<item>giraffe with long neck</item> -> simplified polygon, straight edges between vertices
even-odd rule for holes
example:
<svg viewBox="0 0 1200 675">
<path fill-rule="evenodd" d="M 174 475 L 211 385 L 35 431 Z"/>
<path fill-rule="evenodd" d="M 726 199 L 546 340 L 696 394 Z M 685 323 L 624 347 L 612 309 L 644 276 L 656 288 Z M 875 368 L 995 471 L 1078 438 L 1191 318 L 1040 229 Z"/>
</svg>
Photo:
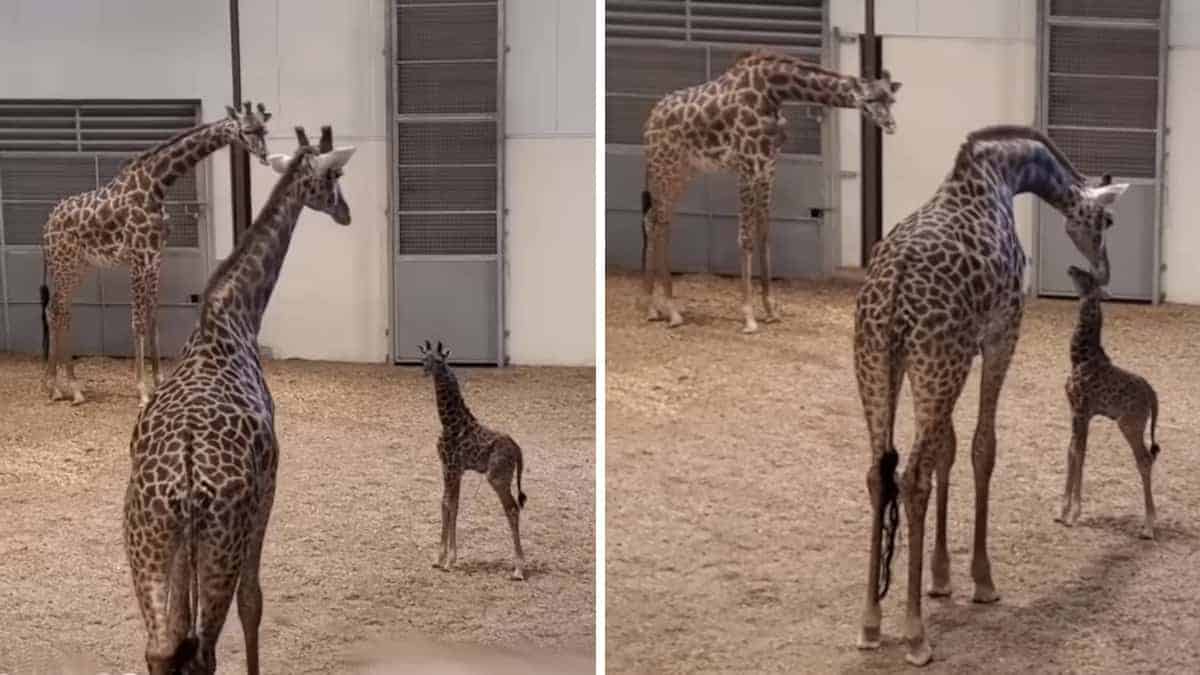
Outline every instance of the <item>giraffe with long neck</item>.
<svg viewBox="0 0 1200 675">
<path fill-rule="evenodd" d="M 650 321 L 666 319 L 669 327 L 679 326 L 683 320 L 674 302 L 669 259 L 669 230 L 674 209 L 695 174 L 727 170 L 737 175 L 740 204 L 738 235 L 742 289 L 743 333 L 754 333 L 758 328 L 752 305 L 752 255 L 757 245 L 766 323 L 779 320 L 779 307 L 770 293 L 771 265 L 769 234 L 770 207 L 777 160 L 787 137 L 781 105 L 791 102 L 860 110 L 890 135 L 896 128 L 890 109 L 900 85 L 884 70 L 880 79 L 867 80 L 826 70 L 794 56 L 759 51 L 741 56 L 728 70 L 714 80 L 670 93 L 653 106 L 644 127 L 646 173 L 643 197 L 643 292 Z M 656 297 L 656 277 L 665 297 Z"/>
<path fill-rule="evenodd" d="M 259 568 L 264 537 L 273 503 L 279 450 L 274 428 L 274 404 L 262 370 L 256 339 L 303 207 L 324 212 L 340 225 L 350 224 L 350 211 L 337 182 L 355 148 L 333 148 L 331 128 L 324 127 L 319 151 L 311 146 L 300 128 L 296 129 L 300 147 L 294 156 L 272 155 L 267 159 L 281 175 L 267 202 L 235 250 L 214 272 L 205 290 L 200 322 L 186 343 L 178 363 L 141 411 L 131 439 L 131 473 L 125 500 L 124 537 L 134 588 L 148 632 L 146 659 L 150 674 L 215 672 L 215 647 L 235 593 L 246 646 L 247 672 L 259 673 L 258 633 L 262 608 Z"/>
<path fill-rule="evenodd" d="M 909 536 L 905 638 L 908 662 L 923 666 L 933 657 L 920 610 L 926 511 L 934 474 L 937 478 L 937 512 L 930 595 L 951 594 L 946 530 L 949 478 L 957 447 L 952 414 L 976 355 L 982 354 L 979 414 L 971 449 L 975 484 L 975 527 L 971 569 L 976 603 L 997 601 L 987 549 L 989 491 L 996 450 L 995 421 L 1000 391 L 1016 347 L 1024 305 L 1023 278 L 1026 259 L 1015 228 L 1013 197 L 1033 192 L 1065 216 L 1067 233 L 1101 280 L 1108 279 L 1108 262 L 1102 235 L 1114 223 L 1110 209 L 1128 184 L 1089 185 L 1046 135 L 1028 127 L 1000 126 L 973 131 L 960 147 L 954 166 L 929 201 L 898 224 L 877 247 L 857 298 L 854 351 L 856 377 L 870 440 L 872 459 L 866 479 L 872 510 L 865 605 L 859 639 L 860 649 L 880 646 L 881 600 L 889 588 L 891 559 L 899 521 L 898 502 L 903 501 Z M 916 435 L 911 457 L 898 484 L 895 476 L 899 458 L 892 439 L 902 379 L 909 379 Z"/>
<path fill-rule="evenodd" d="M 527 499 L 520 486 L 523 470 L 523 452 L 512 436 L 487 428 L 477 420 L 465 403 L 457 378 L 447 364 L 450 353 L 439 341 L 435 347 L 427 341 L 417 349 L 422 356 L 424 373 L 433 377 L 438 414 L 443 428 L 437 446 L 443 470 L 444 488 L 442 504 L 442 528 L 439 557 L 434 567 L 449 571 L 456 561 L 456 527 L 461 479 L 466 469 L 483 473 L 499 498 L 509 524 L 514 548 L 514 566 L 511 579 L 524 580 L 524 559 L 519 530 L 520 512 Z M 511 491 L 514 474 L 517 488 L 515 499 Z"/>
<path fill-rule="evenodd" d="M 1158 412 L 1158 399 L 1155 390 L 1143 377 L 1117 367 L 1104 351 L 1101 338 L 1103 319 L 1101 301 L 1106 295 L 1096 278 L 1086 270 L 1071 266 L 1067 270 L 1080 297 L 1079 314 L 1070 345 L 1071 373 L 1064 386 L 1072 416 L 1072 432 L 1067 461 L 1067 475 L 1060 514 L 1054 520 L 1070 527 L 1078 520 L 1082 505 L 1081 491 L 1084 460 L 1087 452 L 1088 430 L 1092 418 L 1098 415 L 1115 420 L 1133 453 L 1142 483 L 1145 518 L 1139 536 L 1154 539 L 1156 514 L 1151 489 L 1151 471 L 1160 449 L 1155 437 Z M 1145 432 L 1148 421 L 1150 426 L 1150 446 L 1145 445 Z"/>
<path fill-rule="evenodd" d="M 192 128 L 133 157 L 104 187 L 62 199 L 51 212 L 43 231 L 43 348 L 46 365 L 44 385 L 52 400 L 69 397 L 75 405 L 85 400 L 75 375 L 70 346 L 71 303 L 88 269 L 127 266 L 131 277 L 132 333 L 135 350 L 134 372 L 141 406 L 145 405 L 153 388 L 145 382 L 144 365 L 147 342 L 154 386 L 161 382 L 159 346 L 156 319 L 162 257 L 169 233 L 164 202 L 168 188 L 203 159 L 226 145 L 239 145 L 266 162 L 266 124 L 271 115 L 260 102 L 256 112 L 247 101 L 240 112 L 228 106 L 226 118 Z M 66 388 L 59 387 L 58 367 L 65 369 Z"/>
</svg>

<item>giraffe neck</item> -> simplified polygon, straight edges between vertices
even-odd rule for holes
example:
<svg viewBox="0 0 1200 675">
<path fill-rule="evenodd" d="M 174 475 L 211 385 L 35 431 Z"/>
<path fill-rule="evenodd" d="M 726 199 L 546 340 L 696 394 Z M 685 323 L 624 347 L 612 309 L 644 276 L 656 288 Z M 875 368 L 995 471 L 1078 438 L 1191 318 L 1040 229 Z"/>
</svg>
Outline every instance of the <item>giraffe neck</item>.
<svg viewBox="0 0 1200 675">
<path fill-rule="evenodd" d="M 239 132 L 240 124 L 237 120 L 227 118 L 199 126 L 176 136 L 148 150 L 136 160 L 136 164 L 146 169 L 154 183 L 154 190 L 159 199 L 163 196 L 167 187 L 210 154 L 234 142 Z"/>
<path fill-rule="evenodd" d="M 768 62 L 753 67 L 752 79 L 756 83 L 762 78 L 769 96 L 777 102 L 797 102 L 810 103 L 839 108 L 858 108 L 861 88 L 859 78 L 840 74 L 818 68 L 784 62 Z"/>
<path fill-rule="evenodd" d="M 450 368 L 444 363 L 438 363 L 433 370 L 433 374 L 439 417 L 445 430 L 453 430 L 475 419 L 465 403 L 456 377 Z"/>
<path fill-rule="evenodd" d="M 1038 141 L 1020 138 L 1000 141 L 985 141 L 965 147 L 962 151 L 968 154 L 970 163 L 986 167 L 985 178 L 1007 193 L 1010 199 L 1017 194 L 1033 193 L 1062 213 L 1067 214 L 1078 204 L 1080 178 L 1067 166 L 1044 144 Z"/>
<path fill-rule="evenodd" d="M 1070 353 L 1072 365 L 1078 365 L 1085 362 L 1104 362 L 1108 360 L 1101 344 L 1101 337 L 1103 318 L 1099 297 L 1091 296 L 1081 298 L 1079 315 L 1076 327 L 1071 340 Z"/>
<path fill-rule="evenodd" d="M 278 278 L 304 202 L 303 195 L 306 185 L 300 162 L 294 160 L 275 186 L 266 204 L 229 257 L 215 271 L 206 289 L 201 314 L 201 331 L 206 334 L 209 330 L 255 342 L 261 326 L 262 318 Z"/>
</svg>

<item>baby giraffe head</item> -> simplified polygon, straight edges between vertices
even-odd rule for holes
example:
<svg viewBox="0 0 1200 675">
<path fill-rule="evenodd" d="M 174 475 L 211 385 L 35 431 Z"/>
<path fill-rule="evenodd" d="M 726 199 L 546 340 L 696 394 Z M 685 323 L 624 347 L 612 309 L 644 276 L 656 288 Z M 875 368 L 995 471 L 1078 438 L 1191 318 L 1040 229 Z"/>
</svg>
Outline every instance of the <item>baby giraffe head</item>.
<svg viewBox="0 0 1200 675">
<path fill-rule="evenodd" d="M 328 214 L 339 225 L 349 225 L 351 221 L 350 208 L 340 188 L 339 180 L 343 173 L 343 168 L 355 152 L 355 146 L 333 147 L 332 128 L 327 125 L 322 127 L 322 134 L 319 147 L 314 148 L 309 143 L 303 127 L 295 127 L 299 148 L 295 155 L 274 154 L 267 158 L 273 169 L 281 175 L 286 173 L 294 158 L 301 162 L 296 184 L 304 205 L 308 208 Z"/>
<path fill-rule="evenodd" d="M 1094 299 L 1101 300 L 1105 299 L 1109 297 L 1092 273 L 1076 266 L 1070 265 L 1067 271 L 1073 283 L 1078 294 L 1082 300 Z"/>
<path fill-rule="evenodd" d="M 895 93 L 901 88 L 902 82 L 892 81 L 890 74 L 887 70 L 882 70 L 877 80 L 859 80 L 858 105 L 865 115 L 883 130 L 886 134 L 893 134 L 896 129 L 896 124 L 890 109 L 895 100 Z"/>
<path fill-rule="evenodd" d="M 435 347 L 431 345 L 430 341 L 426 340 L 423 345 L 418 345 L 418 351 L 422 358 L 423 371 L 426 376 L 430 375 L 439 366 L 444 365 L 447 361 L 451 353 L 448 349 L 443 350 L 442 342 L 438 342 Z"/>
<path fill-rule="evenodd" d="M 1128 183 L 1113 183 L 1110 174 L 1104 174 L 1098 185 L 1081 185 L 1076 188 L 1077 197 L 1069 210 L 1063 213 L 1066 217 L 1065 230 L 1075 247 L 1088 261 L 1096 277 L 1097 285 L 1102 286 L 1108 284 L 1110 272 L 1108 255 L 1104 241 L 1105 232 L 1114 225 L 1114 208 L 1118 199 L 1129 187 Z"/>
</svg>

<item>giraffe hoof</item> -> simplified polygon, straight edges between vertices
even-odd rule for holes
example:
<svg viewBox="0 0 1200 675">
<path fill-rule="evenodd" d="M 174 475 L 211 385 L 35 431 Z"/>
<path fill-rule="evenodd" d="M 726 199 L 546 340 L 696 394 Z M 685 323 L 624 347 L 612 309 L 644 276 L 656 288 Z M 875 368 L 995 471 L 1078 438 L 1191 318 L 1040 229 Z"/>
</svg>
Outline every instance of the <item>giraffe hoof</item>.
<svg viewBox="0 0 1200 675">
<path fill-rule="evenodd" d="M 978 604 L 990 604 L 998 602 L 1001 598 L 994 588 L 977 586 L 972 598 L 972 602 Z"/>
<path fill-rule="evenodd" d="M 923 637 L 914 639 L 909 641 L 909 649 L 905 656 L 905 660 L 911 665 L 920 667 L 926 665 L 932 661 L 932 651 L 927 640 Z"/>
<path fill-rule="evenodd" d="M 780 317 L 776 315 L 767 315 L 763 320 L 764 323 L 771 324 L 777 323 L 781 321 Z"/>
<path fill-rule="evenodd" d="M 931 597 L 937 598 L 948 597 L 952 596 L 952 588 L 949 583 L 942 585 L 933 585 L 928 589 L 927 594 Z"/>
<path fill-rule="evenodd" d="M 667 324 L 667 328 L 674 328 L 679 326 L 684 323 L 683 319 L 681 315 L 675 314 L 670 319 Z"/>
<path fill-rule="evenodd" d="M 81 404 L 85 402 L 85 398 L 80 393 L 76 392 L 71 401 L 71 406 L 76 406 Z"/>
<path fill-rule="evenodd" d="M 519 581 L 524 581 L 525 577 L 522 570 L 514 570 L 510 576 L 510 580 Z"/>
<path fill-rule="evenodd" d="M 741 330 L 741 333 L 746 335 L 758 333 L 758 327 L 756 323 L 746 324 Z"/>
<path fill-rule="evenodd" d="M 1153 540 L 1156 538 L 1154 529 L 1152 527 L 1144 526 L 1139 533 L 1139 538 L 1146 540 Z"/>
<path fill-rule="evenodd" d="M 857 648 L 861 650 L 871 650 L 878 649 L 881 644 L 881 630 L 879 626 L 862 626 L 857 643 Z"/>
</svg>

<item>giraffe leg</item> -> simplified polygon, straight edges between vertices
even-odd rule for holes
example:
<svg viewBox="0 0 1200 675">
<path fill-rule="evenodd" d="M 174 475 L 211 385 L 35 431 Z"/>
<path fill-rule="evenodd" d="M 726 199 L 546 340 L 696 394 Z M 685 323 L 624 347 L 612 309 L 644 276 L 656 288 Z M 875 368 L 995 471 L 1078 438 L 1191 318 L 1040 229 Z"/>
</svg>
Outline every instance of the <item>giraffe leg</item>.
<svg viewBox="0 0 1200 675">
<path fill-rule="evenodd" d="M 444 484 L 442 503 L 442 524 L 441 547 L 438 560 L 433 567 L 448 570 L 453 566 L 456 556 L 453 533 L 456 520 L 458 502 L 462 473 L 456 470 L 444 468 L 443 472 Z"/>
<path fill-rule="evenodd" d="M 995 419 L 1000 392 L 1016 346 L 1017 336 L 1014 330 L 1012 334 L 984 345 L 982 350 L 981 387 L 978 419 L 972 445 L 972 459 L 975 483 L 975 523 L 971 569 L 975 587 L 972 601 L 979 603 L 990 603 L 999 600 L 991 575 L 990 562 L 987 551 L 987 527 L 990 481 L 994 467 L 996 446 Z"/>
<path fill-rule="evenodd" d="M 765 238 L 769 225 L 769 205 L 773 166 L 766 167 L 747 165 L 739 168 L 739 190 L 740 208 L 738 241 L 741 252 L 740 259 L 742 294 L 741 310 L 744 318 L 743 333 L 748 334 L 757 332 L 758 326 L 754 316 L 752 301 L 753 251 L 756 241 Z M 763 284 L 764 302 L 768 302 L 769 284 L 764 276 Z"/>
<path fill-rule="evenodd" d="M 892 430 L 896 405 L 903 375 L 902 367 L 880 354 L 856 350 L 855 365 L 859 390 L 870 438 L 872 461 L 866 476 L 866 483 L 872 508 L 866 595 L 857 645 L 859 649 L 874 649 L 880 647 L 881 629 L 880 593 L 885 510 L 895 506 L 896 493 L 895 468 L 898 458 L 892 446 Z M 895 540 L 893 532 L 888 541 L 889 551 Z M 887 561 L 889 577 L 891 556 L 889 552 Z"/>
<path fill-rule="evenodd" d="M 1134 455 L 1143 488 L 1145 515 L 1144 525 L 1139 533 L 1140 537 L 1146 539 L 1155 539 L 1155 529 L 1156 515 L 1151 488 L 1151 472 L 1154 459 L 1145 444 L 1144 437 L 1147 418 L 1144 413 L 1139 415 L 1124 416 L 1117 420 L 1118 426 L 1129 444 Z"/>
<path fill-rule="evenodd" d="M 512 580 L 524 580 L 524 557 L 520 541 L 519 526 L 520 509 L 511 492 L 514 467 L 511 458 L 507 458 L 504 464 L 493 464 L 489 469 L 487 477 L 490 484 L 496 492 L 503 507 L 510 529 L 513 540 L 514 550 L 514 569 L 511 575 Z"/>
<path fill-rule="evenodd" d="M 643 292 L 647 306 L 647 320 L 654 321 L 666 319 L 670 328 L 682 324 L 682 318 L 673 303 L 669 263 L 669 234 L 672 218 L 678 201 L 691 179 L 691 173 L 686 162 L 655 147 L 648 147 L 646 157 L 647 168 L 646 187 L 651 196 L 650 210 L 642 215 L 646 249 L 643 253 Z M 665 300 L 660 303 L 654 292 L 656 278 L 662 282 Z"/>
<path fill-rule="evenodd" d="M 969 371 L 970 359 L 950 362 L 944 370 L 939 366 L 937 373 L 928 373 L 915 369 L 910 374 L 914 403 L 916 436 L 912 456 L 906 467 L 902 481 L 901 492 L 908 529 L 908 569 L 906 611 L 904 634 L 907 647 L 906 662 L 919 666 L 927 664 L 932 658 L 932 651 L 927 638 L 921 610 L 922 595 L 925 519 L 935 468 L 949 463 L 945 456 L 953 450 L 947 444 L 955 438 L 948 428 L 952 423 L 953 408 Z"/>
<path fill-rule="evenodd" d="M 70 344 L 72 300 L 82 282 L 83 263 L 78 260 L 66 260 L 51 266 L 49 271 L 52 277 L 53 291 L 47 309 L 47 321 L 49 330 L 50 346 L 46 371 L 46 384 L 51 400 L 58 400 L 70 395 L 73 404 L 79 404 L 85 401 L 75 376 Z M 57 373 L 60 364 L 63 368 L 67 386 L 65 392 L 60 388 Z"/>
<path fill-rule="evenodd" d="M 937 484 L 937 514 L 934 552 L 931 562 L 932 584 L 928 592 L 931 597 L 945 597 L 953 594 L 950 578 L 950 564 L 947 537 L 948 494 L 951 470 L 955 461 L 956 449 L 956 440 L 952 418 L 941 428 L 945 437 L 941 441 L 941 453 L 938 457 L 936 468 Z"/>
<path fill-rule="evenodd" d="M 131 272 L 132 310 L 131 314 L 132 332 L 135 349 L 134 371 L 139 397 L 139 404 L 142 408 L 148 403 L 152 389 L 146 382 L 144 367 L 146 346 L 150 333 L 149 329 L 154 325 L 153 319 L 157 302 L 157 281 L 156 274 L 158 267 L 156 263 L 132 266 Z M 157 378 L 157 363 L 154 364 L 154 371 Z M 155 357 L 158 350 L 155 346 Z"/>
<path fill-rule="evenodd" d="M 261 554 L 270 515 L 273 506 L 274 488 L 272 484 L 264 493 L 258 512 L 261 519 L 251 533 L 246 549 L 246 557 L 242 564 L 237 589 L 237 606 L 239 619 L 243 629 L 248 675 L 259 675 L 259 630 L 262 612 L 262 593 L 259 578 Z"/>
<path fill-rule="evenodd" d="M 762 299 L 765 313 L 764 323 L 774 323 L 780 320 L 780 307 L 771 292 L 772 273 L 769 230 L 770 226 L 770 207 L 774 180 L 775 166 L 771 162 L 757 179 L 759 184 L 755 192 L 755 207 L 754 211 L 758 237 Z"/>
<path fill-rule="evenodd" d="M 1085 413 L 1077 412 L 1072 415 L 1072 435 L 1068 450 L 1067 474 L 1060 516 L 1054 520 L 1069 527 L 1077 522 L 1081 509 L 1081 488 L 1083 464 L 1087 449 L 1089 418 Z"/>
<path fill-rule="evenodd" d="M 744 324 L 741 332 L 745 334 L 752 334 L 757 332 L 758 326 L 755 319 L 751 301 L 752 293 L 752 259 L 755 234 L 746 231 L 747 225 L 744 216 L 739 231 L 740 260 L 742 295 L 741 311 L 743 315 Z"/>
</svg>

